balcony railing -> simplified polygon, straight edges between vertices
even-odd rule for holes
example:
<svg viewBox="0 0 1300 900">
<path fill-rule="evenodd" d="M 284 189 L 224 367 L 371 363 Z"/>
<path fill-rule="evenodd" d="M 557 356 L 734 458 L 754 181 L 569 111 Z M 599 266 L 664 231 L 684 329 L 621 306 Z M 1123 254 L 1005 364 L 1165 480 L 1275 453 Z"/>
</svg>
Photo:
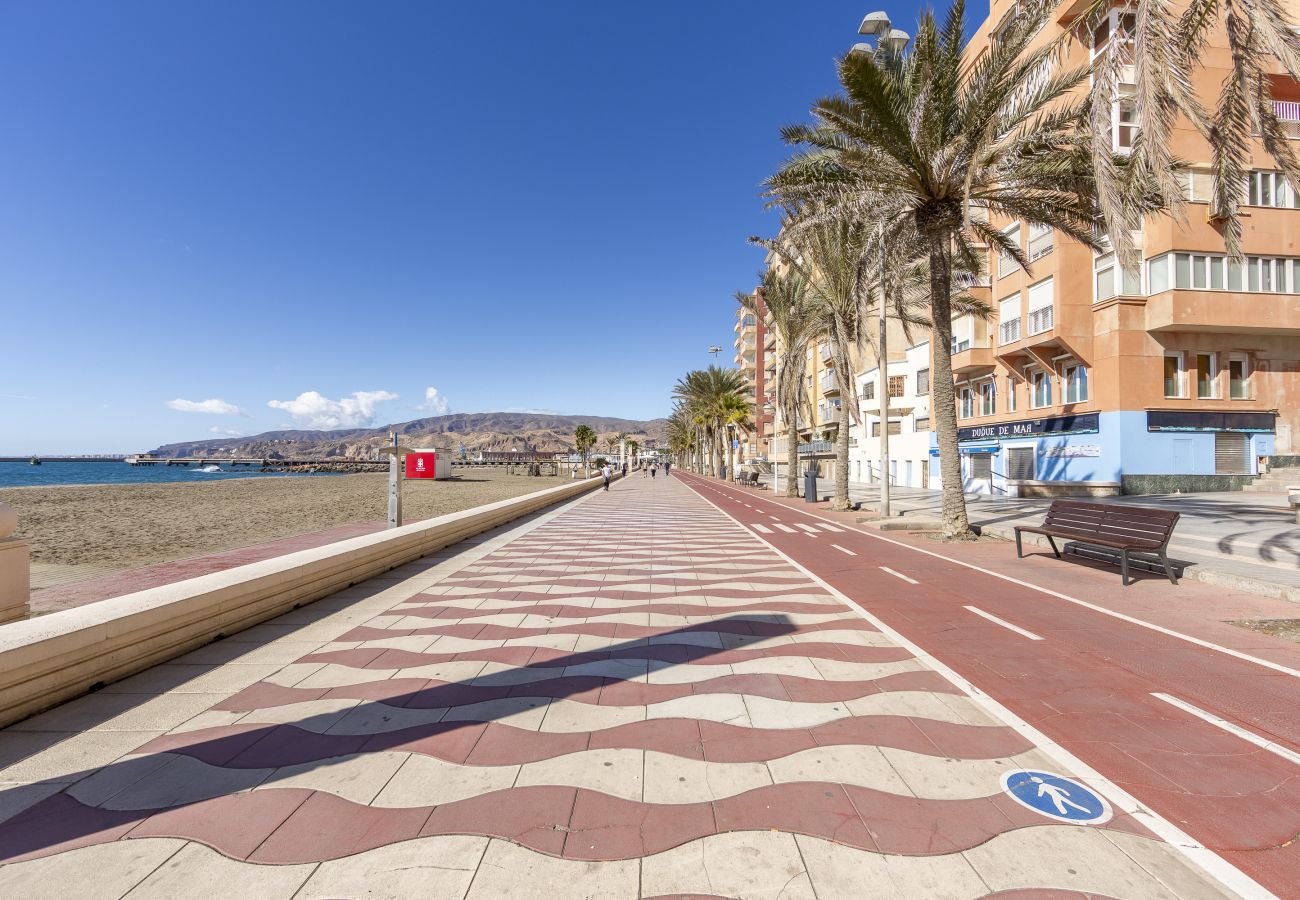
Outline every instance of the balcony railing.
<svg viewBox="0 0 1300 900">
<path fill-rule="evenodd" d="M 1280 119 L 1283 130 L 1289 138 L 1300 139 L 1300 102 L 1294 101 L 1273 101 L 1273 109 L 1276 116 Z"/>
<path fill-rule="evenodd" d="M 823 392 L 832 392 L 839 391 L 840 388 L 836 374 L 830 371 L 822 373 L 820 380 L 820 387 Z"/>
<path fill-rule="evenodd" d="M 828 407 L 822 410 L 821 417 L 822 424 L 834 424 L 839 422 L 841 417 L 841 409 L 837 407 Z"/>
<path fill-rule="evenodd" d="M 833 347 L 829 344 L 824 344 L 819 347 L 820 357 L 823 363 L 829 361 L 833 355 Z"/>
<path fill-rule="evenodd" d="M 970 338 L 965 338 L 961 339 L 953 339 L 951 346 L 951 353 L 955 355 L 956 354 L 970 349 L 972 345 L 972 342 Z"/>
<path fill-rule="evenodd" d="M 1018 317 L 1000 323 L 1000 343 L 1005 344 L 1013 343 L 1021 338 L 1021 319 Z"/>
<path fill-rule="evenodd" d="M 1054 325 L 1054 306 L 1046 306 L 1035 310 L 1030 311 L 1028 319 L 1028 335 L 1035 335 L 1043 333 L 1052 329 Z"/>
</svg>

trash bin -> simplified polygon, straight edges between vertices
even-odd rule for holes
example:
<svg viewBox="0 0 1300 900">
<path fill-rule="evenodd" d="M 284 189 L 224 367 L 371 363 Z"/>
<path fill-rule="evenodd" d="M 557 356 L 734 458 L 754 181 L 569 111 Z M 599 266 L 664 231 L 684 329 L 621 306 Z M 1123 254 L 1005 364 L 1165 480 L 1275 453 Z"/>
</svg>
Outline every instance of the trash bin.
<svg viewBox="0 0 1300 900">
<path fill-rule="evenodd" d="M 807 502 L 814 503 L 818 501 L 817 492 L 817 473 L 815 469 L 810 469 L 804 473 L 804 498 Z"/>
</svg>

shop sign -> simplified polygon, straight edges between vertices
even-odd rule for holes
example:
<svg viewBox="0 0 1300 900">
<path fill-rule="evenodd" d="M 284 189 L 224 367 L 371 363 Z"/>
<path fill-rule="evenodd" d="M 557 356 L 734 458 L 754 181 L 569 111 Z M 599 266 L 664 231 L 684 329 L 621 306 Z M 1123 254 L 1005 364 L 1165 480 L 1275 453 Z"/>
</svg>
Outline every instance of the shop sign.
<svg viewBox="0 0 1300 900">
<path fill-rule="evenodd" d="M 1099 413 L 1061 416 L 962 428 L 958 428 L 958 442 L 970 441 L 1013 438 L 1046 434 L 1097 433 L 1099 429 Z"/>
<path fill-rule="evenodd" d="M 1095 458 L 1101 456 L 1101 447 L 1097 445 L 1066 445 L 1043 448 L 1041 455 L 1046 457 L 1065 458 Z"/>
<path fill-rule="evenodd" d="M 1225 432 L 1274 433 L 1276 412 L 1216 412 L 1153 410 L 1147 413 L 1149 432 Z"/>
</svg>

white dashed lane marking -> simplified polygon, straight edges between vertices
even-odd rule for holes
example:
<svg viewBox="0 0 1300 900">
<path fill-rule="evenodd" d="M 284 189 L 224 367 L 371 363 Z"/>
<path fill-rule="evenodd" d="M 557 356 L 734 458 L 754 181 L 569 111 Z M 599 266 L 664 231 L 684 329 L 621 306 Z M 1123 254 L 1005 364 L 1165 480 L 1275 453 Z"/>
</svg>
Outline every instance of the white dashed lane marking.
<svg viewBox="0 0 1300 900">
<path fill-rule="evenodd" d="M 806 524 L 797 523 L 797 527 L 815 536 L 819 534 L 816 528 Z"/>
<path fill-rule="evenodd" d="M 830 545 L 841 552 L 851 556 L 855 556 L 858 555 L 854 552 L 836 544 Z"/>
<path fill-rule="evenodd" d="M 1300 764 L 1300 754 L 1277 743 L 1268 740 L 1218 716 L 1194 706 L 1171 695 L 1153 691 L 1151 695 L 1246 741 L 1293 763 Z"/>
<path fill-rule="evenodd" d="M 784 532 L 791 533 L 796 533 L 794 528 L 778 522 L 774 526 Z"/>
<path fill-rule="evenodd" d="M 919 584 L 919 582 L 888 567 L 880 566 L 879 569 L 891 575 L 914 585 Z"/>
<path fill-rule="evenodd" d="M 823 530 L 831 532 L 841 533 L 845 530 L 829 523 L 817 523 L 818 527 L 822 528 Z"/>
<path fill-rule="evenodd" d="M 965 609 L 990 621 L 1019 634 L 1031 640 L 1039 641 L 1044 639 L 1042 637 L 1019 627 L 987 612 L 973 606 L 965 605 Z"/>
<path fill-rule="evenodd" d="M 758 523 L 754 523 L 750 526 L 761 533 L 768 534 L 772 533 L 771 529 L 766 526 Z"/>
</svg>

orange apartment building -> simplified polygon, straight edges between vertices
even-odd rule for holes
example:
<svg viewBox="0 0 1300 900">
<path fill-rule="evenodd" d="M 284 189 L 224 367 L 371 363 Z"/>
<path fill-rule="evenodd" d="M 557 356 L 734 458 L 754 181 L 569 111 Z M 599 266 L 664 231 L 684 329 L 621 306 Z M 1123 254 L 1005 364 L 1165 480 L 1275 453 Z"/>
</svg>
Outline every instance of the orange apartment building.
<svg viewBox="0 0 1300 900">
<path fill-rule="evenodd" d="M 1001 493 L 1069 492 L 1069 483 L 1091 482 L 1089 490 L 1133 492 L 1222 489 L 1242 484 L 1265 464 L 1300 452 L 1300 192 L 1285 182 L 1271 158 L 1256 144 L 1249 183 L 1242 185 L 1245 262 L 1228 261 L 1221 232 L 1208 217 L 1210 148 L 1185 121 L 1175 134 L 1174 156 L 1191 162 L 1194 170 L 1185 178 L 1187 221 L 1181 225 L 1168 217 L 1150 218 L 1138 238 L 1142 261 L 1134 270 L 1122 271 L 1114 254 L 1097 252 L 1026 222 L 994 221 L 1025 248 L 1032 272 L 997 254 L 990 259 L 987 298 L 994 314 L 988 322 L 966 317 L 955 321 L 953 346 L 963 473 L 970 490 Z M 1217 87 L 1228 74 L 1228 53 L 1221 35 L 1203 53 L 1204 67 L 1193 75 L 1203 100 L 1212 105 Z M 1066 65 L 1084 62 L 1106 40 L 1121 39 L 1129 12 L 1116 6 L 1105 29 L 1092 40 L 1074 40 Z M 1279 76 L 1274 85 L 1275 106 L 1300 138 L 1300 85 Z M 1122 151 L 1141 127 L 1122 91 L 1113 106 L 1113 146 Z M 969 47 L 974 57 L 993 40 L 1015 0 L 996 0 Z M 1084 2 L 1063 3 L 1041 41 L 1072 29 Z M 932 450 L 930 486 L 938 487 L 938 450 Z"/>
<path fill-rule="evenodd" d="M 737 452 L 737 460 L 744 461 L 766 458 L 769 454 L 773 430 L 773 415 L 765 409 L 769 402 L 770 385 L 774 383 L 776 359 L 775 352 L 775 336 L 765 327 L 766 310 L 762 303 L 761 291 L 756 289 L 753 295 L 758 302 L 759 316 L 738 305 L 734 330 L 735 363 L 748 380 L 747 400 L 752 404 L 754 429 L 742 442 Z"/>
</svg>

